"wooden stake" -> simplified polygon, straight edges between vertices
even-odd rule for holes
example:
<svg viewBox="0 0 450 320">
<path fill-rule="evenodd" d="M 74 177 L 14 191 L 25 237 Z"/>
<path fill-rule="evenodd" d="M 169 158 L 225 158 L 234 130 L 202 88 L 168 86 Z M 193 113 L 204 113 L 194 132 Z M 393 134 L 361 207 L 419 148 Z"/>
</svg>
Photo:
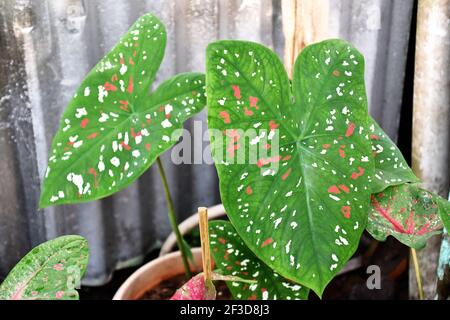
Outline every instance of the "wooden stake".
<svg viewBox="0 0 450 320">
<path fill-rule="evenodd" d="M 199 222 L 200 234 L 202 253 L 202 258 L 203 268 L 205 283 L 207 283 L 212 280 L 211 262 L 210 247 L 209 237 L 208 222 L 208 215 L 207 208 L 203 207 L 198 207 L 199 217 Z"/>
<path fill-rule="evenodd" d="M 285 38 L 285 52 L 284 61 L 286 69 L 291 79 L 295 60 L 300 51 L 306 46 L 311 44 L 328 38 L 329 12 L 329 0 L 281 0 L 282 13 L 283 31 Z"/>
</svg>

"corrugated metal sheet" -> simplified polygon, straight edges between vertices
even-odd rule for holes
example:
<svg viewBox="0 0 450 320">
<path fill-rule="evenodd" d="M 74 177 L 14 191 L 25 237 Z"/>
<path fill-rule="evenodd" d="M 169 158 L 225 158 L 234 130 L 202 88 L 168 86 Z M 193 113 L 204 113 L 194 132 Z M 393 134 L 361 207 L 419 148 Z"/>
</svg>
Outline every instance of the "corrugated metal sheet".
<svg viewBox="0 0 450 320">
<path fill-rule="evenodd" d="M 0 258 L 0 277 L 4 276 L 15 262 L 33 245 L 62 234 L 77 233 L 88 238 L 91 249 L 91 259 L 85 283 L 93 285 L 105 283 L 116 268 L 139 263 L 146 252 L 158 246 L 169 231 L 163 194 L 156 168 L 149 170 L 137 183 L 108 199 L 81 205 L 57 207 L 41 211 L 36 210 L 39 194 L 40 180 L 46 167 L 47 154 L 51 139 L 57 128 L 62 111 L 84 76 L 143 12 L 153 12 L 165 22 L 169 34 L 165 58 L 157 79 L 158 83 L 179 71 L 203 71 L 206 44 L 218 38 L 246 39 L 261 42 L 273 48 L 282 58 L 284 41 L 281 18 L 281 1 L 273 0 L 202 0 L 140 1 L 60 0 L 56 1 L 2 0 L 0 4 Z M 395 140 L 397 134 L 402 92 L 412 1 L 369 1 L 344 0 L 330 2 L 330 37 L 341 37 L 353 42 L 366 56 L 366 75 L 371 112 Z M 214 167 L 210 165 L 171 165 L 167 153 L 164 159 L 180 219 L 187 216 L 198 206 L 211 205 L 220 202 L 217 179 Z M 205 114 L 196 117 L 205 121 Z"/>
</svg>

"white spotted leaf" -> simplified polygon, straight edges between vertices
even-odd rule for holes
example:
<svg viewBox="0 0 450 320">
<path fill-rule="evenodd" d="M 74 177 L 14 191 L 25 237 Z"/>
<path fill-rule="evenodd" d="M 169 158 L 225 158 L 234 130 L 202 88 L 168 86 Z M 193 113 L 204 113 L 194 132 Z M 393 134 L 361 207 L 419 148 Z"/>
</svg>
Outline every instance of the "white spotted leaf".
<svg viewBox="0 0 450 320">
<path fill-rule="evenodd" d="M 434 235 L 441 233 L 442 226 L 442 222 L 440 218 L 444 209 L 439 206 L 441 201 L 448 202 L 439 196 L 421 188 L 416 184 L 405 183 L 397 186 L 393 186 L 389 187 L 382 192 L 371 195 L 371 207 L 367 227 L 368 232 L 376 239 L 383 242 L 390 235 L 394 237 L 407 246 L 414 248 L 419 249 L 425 246 L 428 239 Z"/>
<path fill-rule="evenodd" d="M 206 103 L 203 74 L 191 73 L 180 74 L 162 83 L 153 93 L 149 91 L 163 57 L 166 43 L 166 32 L 163 24 L 152 15 L 148 14 L 141 17 L 121 39 L 119 43 L 97 64 L 84 80 L 63 114 L 60 127 L 53 140 L 41 196 L 40 207 L 57 204 L 78 203 L 102 198 L 112 194 L 126 187 L 139 177 L 161 154 L 175 144 L 180 134 L 177 130 L 183 128 L 183 122 L 203 108 Z"/>
<path fill-rule="evenodd" d="M 5 280 L 0 286 L 0 300 L 69 300 L 78 299 L 78 292 L 75 290 L 85 272 L 88 263 L 89 253 L 88 243 L 83 237 L 74 235 L 67 235 L 46 242 L 34 248 L 26 255 L 21 260 L 10 272 Z"/>
<path fill-rule="evenodd" d="M 230 223 L 225 221 L 212 221 L 209 225 L 212 254 L 217 267 L 223 275 L 232 276 L 250 280 L 256 280 L 255 284 L 236 281 L 228 281 L 227 284 L 234 298 L 241 300 L 262 300 L 275 299 L 288 300 L 307 299 L 309 293 L 309 289 L 285 279 L 257 258 L 254 254 L 244 243 Z M 289 250 L 289 246 L 282 249 Z"/>
<path fill-rule="evenodd" d="M 292 89 L 282 63 L 272 51 L 256 43 L 237 41 L 219 41 L 208 46 L 207 53 L 207 88 L 208 114 L 212 152 L 220 180 L 221 198 L 232 223 L 248 247 L 265 263 L 281 275 L 310 288 L 320 295 L 329 282 L 345 264 L 355 251 L 367 222 L 370 194 L 369 177 L 373 175 L 374 165 L 371 155 L 368 127 L 369 120 L 364 82 L 364 60 L 361 54 L 347 42 L 339 40 L 328 40 L 305 48 L 295 62 Z M 287 254 L 283 248 L 290 243 L 290 250 Z M 225 132 L 225 138 L 220 139 L 219 132 Z M 239 157 L 246 155 L 243 162 Z"/>
<path fill-rule="evenodd" d="M 401 152 L 395 144 L 376 122 L 376 121 L 371 118 L 369 122 L 369 133 L 372 144 L 372 157 L 374 158 L 375 166 L 375 172 L 371 183 L 372 193 L 378 193 L 390 186 L 398 185 L 409 182 L 415 183 L 420 181 L 414 174 L 404 158 Z"/>
</svg>

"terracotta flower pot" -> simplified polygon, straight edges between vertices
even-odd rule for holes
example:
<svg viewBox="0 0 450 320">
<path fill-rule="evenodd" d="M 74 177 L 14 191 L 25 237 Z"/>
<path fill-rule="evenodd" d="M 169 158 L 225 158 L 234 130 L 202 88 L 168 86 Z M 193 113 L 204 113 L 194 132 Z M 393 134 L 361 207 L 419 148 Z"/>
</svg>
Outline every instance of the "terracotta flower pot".
<svg viewBox="0 0 450 320">
<path fill-rule="evenodd" d="M 113 297 L 113 300 L 136 300 L 143 296 L 148 291 L 154 288 L 163 281 L 167 280 L 184 273 L 184 269 L 180 253 L 181 252 L 178 251 L 170 253 L 156 259 L 144 265 L 133 273 L 121 286 Z M 196 268 L 191 271 L 200 273 L 202 264 L 201 252 L 201 248 L 193 248 L 192 251 Z"/>
<path fill-rule="evenodd" d="M 121 286 L 114 296 L 112 300 L 135 300 L 140 298 L 148 291 L 157 286 L 163 281 L 167 280 L 184 273 L 184 268 L 179 250 L 171 253 L 170 252 L 176 245 L 175 235 L 171 233 L 163 245 L 160 252 L 160 256 L 156 259 L 144 265 L 133 273 Z M 181 223 L 179 225 L 180 232 L 184 235 L 198 226 L 199 222 L 198 213 L 196 213 Z M 209 219 L 216 219 L 225 215 L 224 206 L 220 204 L 215 206 L 208 208 Z M 193 272 L 200 272 L 202 264 L 201 252 L 201 248 L 192 248 L 192 252 L 197 269 L 194 269 Z"/>
</svg>

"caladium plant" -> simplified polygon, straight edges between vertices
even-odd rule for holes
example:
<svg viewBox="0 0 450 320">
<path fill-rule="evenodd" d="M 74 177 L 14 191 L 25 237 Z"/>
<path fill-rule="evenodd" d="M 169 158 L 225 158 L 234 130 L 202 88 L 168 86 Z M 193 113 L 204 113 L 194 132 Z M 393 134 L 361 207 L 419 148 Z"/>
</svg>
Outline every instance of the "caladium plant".
<svg viewBox="0 0 450 320">
<path fill-rule="evenodd" d="M 227 244 L 240 243 L 239 261 L 260 259 L 260 263 L 283 277 L 310 288 L 320 296 L 328 282 L 334 277 L 355 251 L 362 232 L 369 222 L 368 230 L 380 241 L 389 233 L 411 247 L 421 246 L 427 238 L 438 232 L 446 201 L 418 189 L 412 182 L 419 182 L 396 146 L 368 114 L 364 85 L 364 61 L 362 55 L 347 42 L 340 40 L 327 40 L 305 48 L 296 60 L 292 83 L 288 78 L 283 66 L 276 55 L 269 49 L 255 43 L 240 41 L 221 41 L 210 44 L 207 50 L 207 83 L 208 117 L 213 155 L 220 180 L 220 188 L 223 204 L 236 232 L 223 233 L 222 242 Z M 392 204 L 378 202 L 385 192 L 397 207 L 414 212 L 412 217 L 402 219 L 405 230 L 396 229 L 389 218 L 379 212 L 381 208 Z M 222 252 L 216 258 L 222 271 L 239 272 L 229 266 Z M 249 297 L 249 291 L 242 292 L 241 287 L 229 288 L 240 297 Z M 409 193 L 397 200 L 393 195 L 399 188 Z M 225 138 L 218 138 L 215 128 L 224 133 Z M 260 130 L 248 139 L 248 130 Z M 239 160 L 239 151 L 247 156 L 243 162 Z M 270 155 L 260 156 L 262 149 L 267 150 Z M 416 207 L 424 209 L 415 213 Z M 211 244 L 218 245 L 215 238 Z"/>
<path fill-rule="evenodd" d="M 190 273 L 187 263 L 187 248 L 178 230 L 173 211 L 173 206 L 162 165 L 158 157 L 176 143 L 181 134 L 180 130 L 187 119 L 203 109 L 206 103 L 204 75 L 199 73 L 186 73 L 177 75 L 164 82 L 155 90 L 149 91 L 163 58 L 166 42 L 166 33 L 164 25 L 154 15 L 146 14 L 139 19 L 121 39 L 117 45 L 96 65 L 83 81 L 63 114 L 60 127 L 53 140 L 41 195 L 40 206 L 45 207 L 58 204 L 74 204 L 104 198 L 126 187 L 138 178 L 157 160 L 162 177 L 166 193 L 171 224 L 177 236 L 178 245 L 183 254 L 186 272 Z"/>
<path fill-rule="evenodd" d="M 356 248 L 367 221 L 370 193 L 370 179 L 373 175 L 374 163 L 371 153 L 368 130 L 369 120 L 364 84 L 364 61 L 362 55 L 348 43 L 340 40 L 330 40 L 304 48 L 295 64 L 292 86 L 281 62 L 272 51 L 258 44 L 238 41 L 222 41 L 211 44 L 207 51 L 207 91 L 209 114 L 209 127 L 222 130 L 251 129 L 256 125 L 260 128 L 272 133 L 258 143 L 270 144 L 271 139 L 278 135 L 280 148 L 278 153 L 266 159 L 258 159 L 256 164 L 231 164 L 216 161 L 223 204 L 234 227 L 252 251 L 265 263 L 287 278 L 297 281 L 312 289 L 320 295 L 326 285 L 352 255 Z M 227 136 L 230 142 L 217 144 L 213 139 L 211 149 L 215 158 L 236 138 Z M 275 161 L 280 163 L 280 170 L 260 169 Z M 239 147 L 248 148 L 247 144 L 241 143 Z"/>
<path fill-rule="evenodd" d="M 46 242 L 34 248 L 26 255 L 21 260 L 10 272 L 7 277 L 0 286 L 0 300 L 58 300 L 56 299 L 69 300 L 78 299 L 78 292 L 75 290 L 86 270 L 89 256 L 89 250 L 87 242 L 83 237 L 72 235 L 60 237 Z"/>
</svg>

